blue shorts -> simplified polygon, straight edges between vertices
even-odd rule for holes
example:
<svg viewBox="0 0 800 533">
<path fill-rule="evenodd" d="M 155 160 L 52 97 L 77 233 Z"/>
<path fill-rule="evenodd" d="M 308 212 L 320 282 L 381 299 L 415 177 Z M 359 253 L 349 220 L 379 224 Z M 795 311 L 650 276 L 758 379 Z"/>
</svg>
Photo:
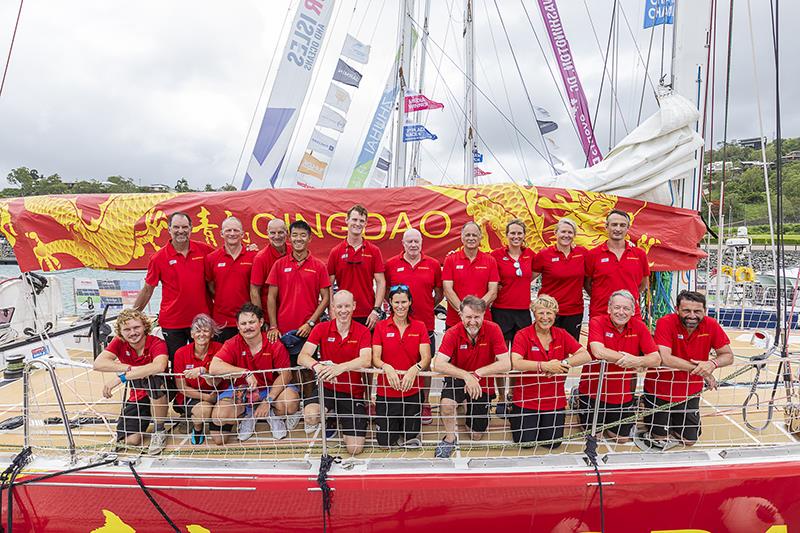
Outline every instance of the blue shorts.
<svg viewBox="0 0 800 533">
<path fill-rule="evenodd" d="M 239 390 L 245 391 L 248 389 L 242 388 L 235 389 L 232 385 L 229 388 L 222 392 L 218 394 L 217 401 L 227 398 L 233 399 L 236 391 Z M 269 393 L 271 387 L 264 387 L 259 389 L 259 402 L 264 400 Z M 298 387 L 294 384 L 290 384 L 285 387 L 292 390 L 299 395 L 300 392 Z"/>
</svg>

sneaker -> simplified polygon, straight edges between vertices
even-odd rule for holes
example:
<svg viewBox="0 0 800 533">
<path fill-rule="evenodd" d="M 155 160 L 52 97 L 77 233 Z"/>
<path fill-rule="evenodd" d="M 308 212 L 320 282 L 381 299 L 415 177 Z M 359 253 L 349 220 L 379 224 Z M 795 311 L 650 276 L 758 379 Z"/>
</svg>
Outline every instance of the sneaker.
<svg viewBox="0 0 800 533">
<path fill-rule="evenodd" d="M 238 426 L 238 441 L 245 441 L 252 437 L 255 430 L 256 423 L 256 419 L 251 415 L 240 419 Z"/>
<path fill-rule="evenodd" d="M 421 415 L 421 423 L 424 425 L 431 425 L 433 420 L 432 415 L 432 410 L 430 404 L 424 404 L 422 408 Z"/>
<path fill-rule="evenodd" d="M 296 428 L 303 416 L 303 413 L 299 410 L 294 413 L 287 416 L 285 422 L 286 428 L 289 432 Z"/>
<path fill-rule="evenodd" d="M 191 435 L 190 441 L 192 445 L 202 445 L 205 441 L 205 437 L 204 433 L 202 429 L 198 430 L 192 427 L 190 435 Z"/>
<path fill-rule="evenodd" d="M 417 438 L 411 438 L 399 443 L 398 442 L 399 446 L 408 449 L 418 449 L 422 447 L 421 439 Z"/>
<path fill-rule="evenodd" d="M 318 424 L 309 424 L 304 426 L 304 430 L 307 436 L 311 436 L 312 435 L 319 429 L 320 425 Z"/>
<path fill-rule="evenodd" d="M 275 415 L 273 410 L 270 410 L 267 419 L 268 423 L 270 427 L 273 439 L 279 440 L 285 438 L 287 435 L 287 426 L 283 419 Z"/>
<path fill-rule="evenodd" d="M 457 447 L 458 443 L 458 440 L 451 442 L 447 441 L 443 438 L 442 440 L 436 447 L 434 456 L 437 458 L 449 458 L 453 453 Z"/>
<path fill-rule="evenodd" d="M 166 445 L 167 435 L 165 431 L 159 431 L 153 433 L 148 447 L 148 455 L 158 455 L 165 449 Z"/>
</svg>

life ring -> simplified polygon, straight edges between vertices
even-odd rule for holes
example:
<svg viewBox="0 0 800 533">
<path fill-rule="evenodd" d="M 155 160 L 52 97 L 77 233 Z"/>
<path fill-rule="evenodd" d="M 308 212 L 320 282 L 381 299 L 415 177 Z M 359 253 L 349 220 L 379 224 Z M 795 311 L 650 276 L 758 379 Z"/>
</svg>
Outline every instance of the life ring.
<svg viewBox="0 0 800 533">
<path fill-rule="evenodd" d="M 729 277 L 733 277 L 734 272 L 732 267 L 728 265 L 723 265 L 722 268 L 722 274 L 727 276 Z"/>
<path fill-rule="evenodd" d="M 755 274 L 754 270 L 750 267 L 737 267 L 735 274 L 735 280 L 738 282 L 751 282 L 755 281 Z"/>
</svg>

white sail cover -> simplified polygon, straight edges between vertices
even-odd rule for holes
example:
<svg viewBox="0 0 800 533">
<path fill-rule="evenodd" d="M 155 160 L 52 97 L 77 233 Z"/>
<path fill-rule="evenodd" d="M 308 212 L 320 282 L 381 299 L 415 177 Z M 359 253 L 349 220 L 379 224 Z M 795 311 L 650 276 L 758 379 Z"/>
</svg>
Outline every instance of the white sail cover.
<svg viewBox="0 0 800 533">
<path fill-rule="evenodd" d="M 690 178 L 697 165 L 696 151 L 703 149 L 703 138 L 695 131 L 694 126 L 699 117 L 699 112 L 690 101 L 674 92 L 669 92 L 659 96 L 660 109 L 623 139 L 602 161 L 591 167 L 575 170 L 556 176 L 531 180 L 533 185 L 576 189 L 606 193 L 669 205 L 672 203 L 669 180 Z"/>
</svg>

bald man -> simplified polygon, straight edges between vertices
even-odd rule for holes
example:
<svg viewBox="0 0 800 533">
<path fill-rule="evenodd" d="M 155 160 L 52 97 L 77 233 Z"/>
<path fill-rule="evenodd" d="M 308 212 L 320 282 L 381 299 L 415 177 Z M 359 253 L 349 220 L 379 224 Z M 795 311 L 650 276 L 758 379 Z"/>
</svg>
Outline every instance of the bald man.
<svg viewBox="0 0 800 533">
<path fill-rule="evenodd" d="M 270 244 L 258 253 L 255 257 L 250 279 L 250 301 L 266 312 L 268 300 L 268 288 L 267 279 L 275 262 L 287 254 L 287 230 L 283 219 L 273 219 L 268 224 L 267 228 Z"/>
</svg>

